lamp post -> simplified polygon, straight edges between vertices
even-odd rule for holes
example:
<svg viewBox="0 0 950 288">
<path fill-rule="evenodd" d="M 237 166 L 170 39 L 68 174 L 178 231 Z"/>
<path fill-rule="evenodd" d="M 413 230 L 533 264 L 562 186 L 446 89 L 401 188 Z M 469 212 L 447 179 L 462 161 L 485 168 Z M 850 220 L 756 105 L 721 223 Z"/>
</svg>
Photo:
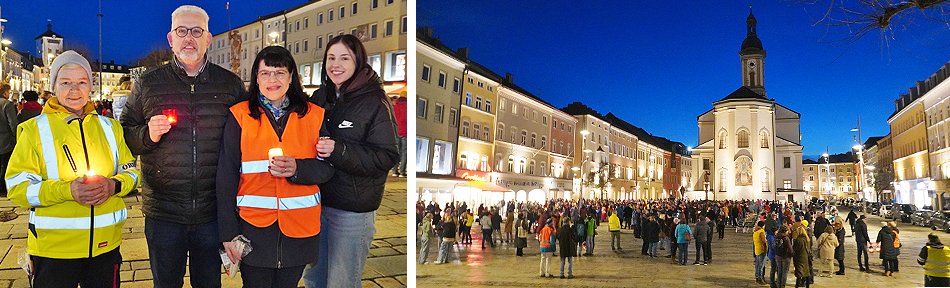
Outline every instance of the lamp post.
<svg viewBox="0 0 950 288">
<path fill-rule="evenodd" d="M 860 117 L 861 116 L 857 115 L 857 128 L 850 130 L 858 132 L 857 141 L 859 142 L 852 148 L 856 147 L 859 151 L 860 169 L 862 182 L 865 181 L 865 177 L 864 170 L 865 163 L 863 161 L 863 144 L 861 135 L 860 122 Z M 862 189 L 858 191 L 864 192 Z"/>
<path fill-rule="evenodd" d="M 822 157 L 825 157 L 826 161 L 826 173 L 829 173 L 829 175 L 830 175 L 830 159 L 829 155 L 827 152 L 822 154 Z M 830 178 L 831 177 L 826 174 L 826 179 L 829 183 L 826 187 L 825 185 L 826 189 L 830 189 Z M 822 196 L 823 195 L 819 195 L 819 200 Z M 821 194 L 824 191 L 820 191 Z M 820 178 L 820 174 L 819 172 L 819 176 Z M 818 182 L 821 183 L 821 181 Z"/>
<path fill-rule="evenodd" d="M 587 157 L 587 153 L 591 151 L 586 148 L 586 137 L 590 132 L 586 130 L 579 131 L 582 135 L 582 160 L 580 168 L 575 167 L 576 169 L 571 170 L 579 171 L 580 181 L 580 186 L 581 190 L 580 198 L 583 198 L 584 194 L 584 186 L 585 176 Z"/>
<path fill-rule="evenodd" d="M 652 183 L 654 176 L 654 165 L 655 157 L 654 155 L 650 155 L 649 159 L 650 159 L 649 175 L 648 182 L 648 188 L 650 192 L 651 199 L 655 199 L 655 192 L 653 188 Z"/>
<path fill-rule="evenodd" d="M 5 81 L 6 70 L 5 68 L 7 63 L 6 62 L 7 47 L 13 43 L 9 40 L 7 39 L 4 39 L 0 40 L 0 55 L 2 55 L 2 57 L 0 57 L 0 81 Z"/>
</svg>

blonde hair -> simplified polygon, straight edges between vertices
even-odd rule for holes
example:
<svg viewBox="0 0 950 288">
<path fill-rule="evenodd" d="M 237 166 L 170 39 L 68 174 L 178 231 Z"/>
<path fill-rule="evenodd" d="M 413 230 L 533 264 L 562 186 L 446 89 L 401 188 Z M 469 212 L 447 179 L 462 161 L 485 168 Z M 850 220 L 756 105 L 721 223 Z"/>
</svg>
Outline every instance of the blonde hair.
<svg viewBox="0 0 950 288">
<path fill-rule="evenodd" d="M 120 84 L 118 89 L 121 90 L 131 90 L 132 86 L 132 82 L 130 81 L 125 81 Z"/>
</svg>

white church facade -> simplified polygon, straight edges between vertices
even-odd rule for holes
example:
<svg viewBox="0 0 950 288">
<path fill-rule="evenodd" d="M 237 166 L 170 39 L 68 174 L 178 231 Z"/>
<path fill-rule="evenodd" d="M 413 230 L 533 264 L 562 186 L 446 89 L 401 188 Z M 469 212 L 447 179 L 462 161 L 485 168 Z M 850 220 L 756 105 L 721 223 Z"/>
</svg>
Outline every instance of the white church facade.
<svg viewBox="0 0 950 288">
<path fill-rule="evenodd" d="M 713 103 L 712 109 L 697 117 L 699 131 L 698 135 L 699 145 L 692 150 L 694 175 L 699 178 L 688 197 L 694 199 L 752 199 L 805 200 L 805 193 L 802 189 L 802 147 L 800 139 L 800 114 L 766 97 L 763 73 L 766 53 L 756 35 L 756 21 L 751 12 L 747 20 L 747 37 L 743 42 L 739 52 L 742 78 L 742 86 L 722 99 Z"/>
</svg>

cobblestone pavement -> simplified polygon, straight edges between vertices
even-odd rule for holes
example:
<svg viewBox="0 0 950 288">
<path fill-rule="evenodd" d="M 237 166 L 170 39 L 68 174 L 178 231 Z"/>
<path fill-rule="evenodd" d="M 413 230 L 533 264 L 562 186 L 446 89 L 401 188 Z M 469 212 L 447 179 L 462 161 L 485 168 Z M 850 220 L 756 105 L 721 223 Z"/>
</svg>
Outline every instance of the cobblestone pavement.
<svg viewBox="0 0 950 288">
<path fill-rule="evenodd" d="M 406 179 L 391 177 L 387 180 L 386 189 L 380 208 L 376 212 L 376 224 L 377 230 L 363 274 L 363 287 L 405 287 L 407 282 L 407 240 L 406 233 L 407 209 L 406 203 L 407 192 Z M 152 279 L 144 230 L 144 217 L 141 210 L 141 195 L 137 193 L 123 198 L 129 208 L 129 217 L 124 227 L 123 242 L 120 248 L 124 260 L 120 270 L 123 287 L 152 287 Z M 0 211 L 15 211 L 19 217 L 7 222 L 0 222 L 0 252 L 3 257 L 0 261 L 0 288 L 19 287 L 30 287 L 25 272 L 18 266 L 16 256 L 20 250 L 25 249 L 27 240 L 28 210 L 21 208 L 5 197 L 0 197 Z M 226 288 L 242 286 L 240 275 L 230 279 L 222 270 L 222 286 Z M 189 281 L 186 274 L 185 287 L 190 287 Z M 302 280 L 297 286 L 304 288 Z"/>
<path fill-rule="evenodd" d="M 609 232 L 606 223 L 602 223 L 596 236 L 594 256 L 574 257 L 574 279 L 540 278 L 538 243 L 533 234 L 528 236 L 529 247 L 524 249 L 525 257 L 516 257 L 513 243 L 502 243 L 493 248 L 481 248 L 482 239 L 479 226 L 472 227 L 473 244 L 454 246 L 451 263 L 436 265 L 416 265 L 416 283 L 418 287 L 659 287 L 768 287 L 756 285 L 754 281 L 754 263 L 751 250 L 752 234 L 737 232 L 732 226 L 727 226 L 724 240 L 718 240 L 718 235 L 714 235 L 712 246 L 713 261 L 707 266 L 697 266 L 691 265 L 695 258 L 695 246 L 690 242 L 688 266 L 675 265 L 669 258 L 650 258 L 640 254 L 642 240 L 634 237 L 632 230 L 623 229 L 621 237 L 623 250 L 611 251 Z M 916 262 L 917 254 L 926 242 L 931 229 L 899 223 L 900 234 L 903 245 L 899 259 L 899 271 L 892 277 L 882 276 L 883 267 L 878 253 L 870 253 L 870 263 L 873 273 L 866 273 L 858 270 L 856 254 L 856 244 L 849 230 L 845 242 L 845 276 L 834 275 L 830 278 L 816 277 L 814 287 L 923 287 L 923 270 Z M 868 215 L 869 233 L 873 241 L 882 226 L 880 217 Z M 560 269 L 560 257 L 552 257 L 550 272 L 557 277 Z M 428 262 L 436 262 L 437 246 L 431 244 Z M 936 231 L 944 243 L 950 243 L 950 234 Z M 794 272 L 789 270 L 788 287 L 794 287 Z M 659 250 L 657 255 L 667 255 L 667 251 Z M 849 211 L 846 207 L 841 213 L 845 217 Z M 766 273 L 768 278 L 769 269 L 767 264 Z"/>
</svg>

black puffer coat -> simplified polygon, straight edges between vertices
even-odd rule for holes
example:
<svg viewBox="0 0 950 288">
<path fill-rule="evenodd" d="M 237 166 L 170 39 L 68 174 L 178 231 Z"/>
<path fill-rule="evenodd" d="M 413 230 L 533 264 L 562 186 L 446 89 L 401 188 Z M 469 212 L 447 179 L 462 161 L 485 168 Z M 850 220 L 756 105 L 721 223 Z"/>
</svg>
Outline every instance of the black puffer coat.
<svg viewBox="0 0 950 288">
<path fill-rule="evenodd" d="M 127 102 L 120 119 L 128 146 L 133 154 L 141 156 L 144 183 L 148 189 L 143 189 L 143 211 L 146 216 L 160 220 L 184 224 L 201 224 L 216 220 L 217 208 L 215 184 L 219 150 L 225 121 L 230 115 L 229 106 L 244 100 L 244 87 L 237 75 L 209 62 L 196 77 L 190 77 L 174 62 L 144 74 L 135 86 Z M 178 123 L 156 143 L 150 140 L 147 123 L 152 116 L 161 115 L 164 109 L 177 109 Z"/>
<path fill-rule="evenodd" d="M 899 252 L 899 248 L 895 248 L 894 245 L 895 234 L 891 228 L 885 225 L 880 231 L 877 238 L 876 242 L 879 242 L 881 248 L 880 255 L 880 259 L 897 259 Z"/>
<path fill-rule="evenodd" d="M 839 245 L 836 247 L 834 255 L 834 259 L 839 260 L 844 260 L 844 252 L 845 254 L 844 248 L 845 229 L 843 228 L 835 231 L 835 235 L 838 240 Z"/>
<path fill-rule="evenodd" d="M 325 126 L 335 143 L 334 150 L 326 160 L 336 168 L 336 172 L 328 182 L 320 185 L 324 206 L 358 213 L 374 211 L 380 206 L 388 171 L 398 162 L 399 155 L 396 142 L 396 124 L 393 108 L 385 94 L 378 76 L 368 65 L 353 75 L 353 81 L 338 98 L 333 94 L 332 89 L 325 84 L 311 96 L 311 102 L 325 108 Z"/>
</svg>

